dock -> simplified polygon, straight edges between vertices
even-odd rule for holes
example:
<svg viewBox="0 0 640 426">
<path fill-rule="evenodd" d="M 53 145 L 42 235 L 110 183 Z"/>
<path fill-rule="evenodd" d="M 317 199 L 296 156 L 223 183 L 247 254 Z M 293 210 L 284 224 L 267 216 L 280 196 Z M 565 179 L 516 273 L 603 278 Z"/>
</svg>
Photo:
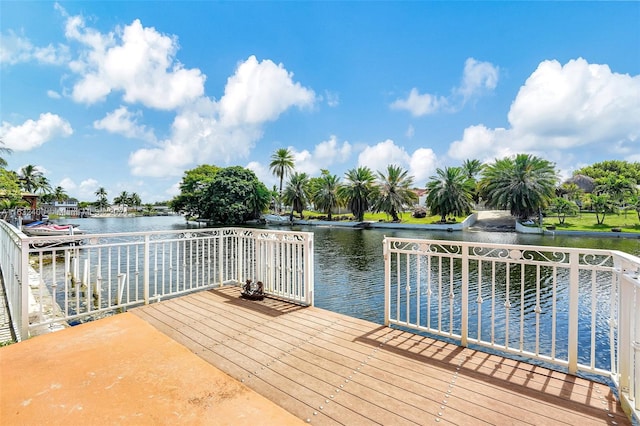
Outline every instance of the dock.
<svg viewBox="0 0 640 426">
<path fill-rule="evenodd" d="M 503 358 L 313 307 L 305 307 L 270 298 L 259 301 L 242 300 L 239 287 L 222 287 L 132 309 L 128 312 L 34 338 L 1 349 L 0 424 L 142 424 L 291 425 L 296 424 L 337 425 L 425 425 L 429 424 L 472 425 L 631 425 L 609 386 L 519 361 Z"/>
</svg>

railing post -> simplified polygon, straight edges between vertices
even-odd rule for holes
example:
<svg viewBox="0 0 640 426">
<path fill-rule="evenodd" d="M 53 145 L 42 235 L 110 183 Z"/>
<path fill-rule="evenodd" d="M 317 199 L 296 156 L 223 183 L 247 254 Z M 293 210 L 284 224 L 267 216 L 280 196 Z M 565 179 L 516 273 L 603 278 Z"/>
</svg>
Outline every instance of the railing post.
<svg viewBox="0 0 640 426">
<path fill-rule="evenodd" d="M 386 236 L 383 239 L 383 248 L 384 270 L 384 325 L 388 327 L 390 323 L 390 276 L 391 272 L 390 263 L 391 262 L 389 254 L 389 242 Z"/>
<path fill-rule="evenodd" d="M 462 263 L 461 268 L 462 293 L 461 308 L 461 346 L 466 347 L 468 346 L 467 340 L 468 338 L 468 322 L 469 300 L 469 246 L 465 244 L 461 244 L 462 255 L 461 260 Z M 453 261 L 452 257 L 451 261 Z"/>
<path fill-rule="evenodd" d="M 569 296 L 568 329 L 568 372 L 571 374 L 576 374 L 578 370 L 578 326 L 579 304 L 579 252 L 573 250 L 570 254 Z"/>
<path fill-rule="evenodd" d="M 314 306 L 314 288 L 315 284 L 314 279 L 314 243 L 313 234 L 309 234 L 307 238 L 305 269 L 306 269 L 305 276 L 307 280 L 305 284 L 306 293 L 306 303 L 310 305 L 310 306 Z"/>
<path fill-rule="evenodd" d="M 143 260 L 143 296 L 145 305 L 149 304 L 149 296 L 150 274 L 150 266 L 149 262 L 150 256 L 150 235 L 146 234 L 144 237 Z"/>
<path fill-rule="evenodd" d="M 21 239 L 21 251 L 20 255 L 21 257 L 19 274 L 20 274 L 19 280 L 20 284 L 20 320 L 19 329 L 20 335 L 19 340 L 25 340 L 29 338 L 29 243 L 25 239 Z"/>
</svg>

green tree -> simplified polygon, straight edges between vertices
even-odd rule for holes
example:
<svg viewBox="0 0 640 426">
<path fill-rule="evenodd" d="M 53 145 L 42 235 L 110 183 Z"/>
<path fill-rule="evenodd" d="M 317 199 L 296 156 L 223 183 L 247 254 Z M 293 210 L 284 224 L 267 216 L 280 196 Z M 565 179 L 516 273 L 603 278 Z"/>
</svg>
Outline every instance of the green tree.
<svg viewBox="0 0 640 426">
<path fill-rule="evenodd" d="M 378 181 L 377 185 L 378 189 L 372 208 L 377 212 L 384 212 L 390 215 L 395 223 L 399 220 L 398 214 L 408 207 L 414 204 L 418 201 L 418 195 L 411 189 L 413 185 L 413 177 L 409 175 L 407 171 L 396 165 L 389 165 L 385 174 L 378 170 Z"/>
<path fill-rule="evenodd" d="M 640 220 L 640 196 L 638 195 L 634 195 L 629 198 L 628 207 L 628 208 L 636 211 L 638 218 L 639 222 Z"/>
<path fill-rule="evenodd" d="M 364 219 L 364 215 L 370 208 L 371 201 L 374 197 L 376 189 L 375 182 L 375 177 L 371 169 L 366 166 L 348 170 L 345 174 L 345 183 L 339 186 L 338 190 L 338 194 L 341 199 L 353 214 L 357 221 L 362 222 Z"/>
<path fill-rule="evenodd" d="M 4 155 L 5 154 L 9 154 L 13 153 L 11 149 L 4 146 L 4 142 L 0 139 L 0 154 Z M 0 156 L 0 168 L 5 169 L 8 164 L 8 163 L 4 157 L 5 156 Z"/>
<path fill-rule="evenodd" d="M 596 179 L 596 187 L 594 192 L 601 194 L 605 193 L 609 195 L 612 201 L 618 205 L 621 205 L 625 197 L 634 194 L 636 191 L 636 185 L 634 180 L 620 176 L 614 175 L 610 175 L 605 177 Z"/>
<path fill-rule="evenodd" d="M 21 188 L 25 191 L 31 193 L 35 193 L 39 188 L 42 182 L 43 173 L 36 166 L 32 165 L 26 165 L 20 169 L 18 174 Z"/>
<path fill-rule="evenodd" d="M 22 193 L 17 175 L 13 172 L 0 167 L 0 200 L 3 204 L 4 207 L 0 209 L 1 210 L 12 208 L 21 204 L 22 200 Z"/>
<path fill-rule="evenodd" d="M 570 201 L 576 202 L 580 200 L 584 192 L 577 184 L 573 183 L 568 183 L 564 182 L 558 189 L 558 194 L 565 196 Z"/>
<path fill-rule="evenodd" d="M 640 184 L 640 162 L 630 162 L 619 160 L 607 160 L 580 169 L 575 171 L 573 175 L 582 174 L 588 176 L 595 180 L 606 178 L 610 176 L 625 178 L 633 181 L 637 184 Z"/>
<path fill-rule="evenodd" d="M 134 193 L 131 193 L 129 197 L 129 201 L 130 205 L 137 208 L 138 207 L 142 205 L 142 202 L 140 197 L 137 193 L 133 192 Z"/>
<path fill-rule="evenodd" d="M 217 174 L 221 169 L 213 165 L 200 165 L 193 169 L 185 171 L 181 182 L 179 186 L 180 194 L 173 198 L 169 203 L 169 205 L 173 211 L 184 214 L 188 217 L 197 218 L 202 216 L 203 212 L 203 204 L 206 190 Z"/>
<path fill-rule="evenodd" d="M 579 210 L 578 205 L 574 202 L 561 197 L 557 197 L 552 200 L 550 207 L 551 211 L 557 215 L 559 224 L 564 224 L 567 215 L 575 215 Z"/>
<path fill-rule="evenodd" d="M 98 198 L 96 202 L 95 201 L 95 205 L 98 210 L 98 211 L 102 211 L 109 207 L 109 204 L 107 198 L 107 192 L 104 187 L 101 187 L 96 190 L 95 194 Z"/>
<path fill-rule="evenodd" d="M 118 205 L 122 208 L 130 206 L 130 197 L 128 192 L 126 191 L 122 191 L 118 196 L 113 199 L 113 203 L 114 205 Z"/>
<path fill-rule="evenodd" d="M 319 186 L 313 195 L 314 203 L 317 209 L 327 214 L 329 222 L 332 220 L 332 214 L 333 210 L 339 208 L 341 204 L 339 195 L 338 194 L 339 182 L 340 180 L 337 176 L 327 173 L 322 175 L 320 180 L 318 182 Z"/>
<path fill-rule="evenodd" d="M 603 224 L 607 214 L 615 212 L 615 205 L 608 194 L 604 193 L 602 194 L 589 194 L 590 202 L 592 207 L 596 214 L 597 224 Z"/>
<path fill-rule="evenodd" d="M 68 195 L 62 186 L 57 186 L 54 190 L 52 195 L 53 195 L 54 200 L 58 202 L 63 202 L 67 200 L 68 199 Z"/>
<path fill-rule="evenodd" d="M 479 160 L 475 159 L 466 159 L 462 165 L 462 169 L 465 175 L 470 179 L 476 180 L 482 171 L 484 167 L 483 163 Z"/>
<path fill-rule="evenodd" d="M 251 170 L 238 166 L 233 166 L 221 169 L 216 173 L 213 179 L 204 190 L 204 196 L 201 200 L 202 204 L 202 212 L 201 217 L 214 223 L 227 225 L 243 223 L 248 220 L 259 218 L 259 213 L 267 207 L 269 202 L 269 190 L 257 178 Z"/>
<path fill-rule="evenodd" d="M 294 211 L 298 213 L 303 220 L 303 211 L 309 202 L 310 197 L 309 178 L 307 174 L 295 172 L 291 175 L 290 179 L 285 188 L 283 195 L 283 199 L 286 204 L 291 206 L 291 218 L 293 218 Z"/>
<path fill-rule="evenodd" d="M 283 179 L 291 173 L 294 169 L 294 157 L 290 150 L 285 148 L 279 148 L 271 157 L 271 161 L 269 167 L 272 173 L 279 178 L 279 189 L 278 212 L 280 214 L 283 186 Z"/>
<path fill-rule="evenodd" d="M 475 191 L 475 181 L 469 175 L 465 169 L 458 167 L 447 167 L 444 169 L 437 168 L 437 176 L 432 176 L 427 184 L 427 193 L 426 203 L 432 214 L 440 214 L 441 218 L 441 222 L 445 222 L 448 215 L 460 216 L 469 214 L 473 207 L 473 195 Z"/>
<path fill-rule="evenodd" d="M 486 166 L 479 184 L 482 197 L 486 200 L 487 205 L 493 208 L 510 210 L 511 214 L 519 219 L 524 220 L 539 213 L 541 209 L 545 208 L 555 196 L 555 190 L 557 179 L 553 164 L 546 160 L 527 154 L 519 154 L 512 158 L 506 157 Z"/>
</svg>

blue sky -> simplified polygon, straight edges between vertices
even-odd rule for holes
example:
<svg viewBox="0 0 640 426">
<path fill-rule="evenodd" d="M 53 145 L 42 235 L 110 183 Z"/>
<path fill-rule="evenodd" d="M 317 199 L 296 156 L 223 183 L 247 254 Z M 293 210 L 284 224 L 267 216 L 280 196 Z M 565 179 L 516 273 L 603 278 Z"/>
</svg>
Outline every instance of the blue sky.
<svg viewBox="0 0 640 426">
<path fill-rule="evenodd" d="M 176 1 L 30 2 L 0 1 L 0 138 L 14 152 L 5 158 L 14 171 L 28 164 L 37 165 L 52 183 L 80 200 L 94 201 L 97 188 L 105 187 L 111 200 L 123 191 L 139 193 L 144 203 L 167 200 L 175 196 L 184 171 L 202 164 L 249 166 L 269 188 L 278 182 L 268 169 L 271 154 L 278 148 L 290 148 L 296 157 L 296 169 L 317 177 L 323 168 L 342 177 L 345 171 L 362 164 L 381 171 L 389 164 L 401 165 L 414 175 L 416 186 L 423 187 L 438 167 L 455 166 L 472 157 L 486 161 L 525 151 L 553 161 L 564 178 L 582 166 L 609 159 L 640 160 L 640 2 L 180 2 Z"/>
</svg>

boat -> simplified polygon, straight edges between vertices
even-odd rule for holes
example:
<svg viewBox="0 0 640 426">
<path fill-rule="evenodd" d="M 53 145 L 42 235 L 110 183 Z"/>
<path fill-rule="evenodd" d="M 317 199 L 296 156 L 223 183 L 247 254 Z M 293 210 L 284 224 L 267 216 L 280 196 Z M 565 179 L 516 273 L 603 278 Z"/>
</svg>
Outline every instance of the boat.
<svg viewBox="0 0 640 426">
<path fill-rule="evenodd" d="M 266 223 L 272 225 L 290 225 L 291 221 L 289 220 L 289 216 L 283 216 L 272 214 L 268 214 L 262 216 Z"/>
<path fill-rule="evenodd" d="M 71 224 L 63 225 L 59 225 L 47 223 L 40 221 L 36 221 L 22 227 L 22 231 L 29 236 L 56 236 L 75 235 L 84 234 L 85 232 L 77 227 L 78 225 Z"/>
</svg>

